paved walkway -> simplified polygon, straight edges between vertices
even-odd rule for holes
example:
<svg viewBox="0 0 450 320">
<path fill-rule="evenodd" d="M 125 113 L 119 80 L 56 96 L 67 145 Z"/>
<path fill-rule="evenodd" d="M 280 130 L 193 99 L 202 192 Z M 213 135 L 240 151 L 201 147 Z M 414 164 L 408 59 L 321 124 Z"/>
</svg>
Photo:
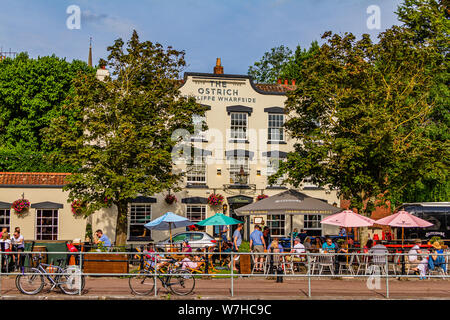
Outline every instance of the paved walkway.
<svg viewBox="0 0 450 320">
<path fill-rule="evenodd" d="M 1 285 L 1 299 L 58 299 L 87 299 L 91 300 L 102 299 L 193 299 L 230 299 L 237 300 L 260 299 L 286 300 L 303 299 L 334 299 L 338 300 L 373 299 L 386 299 L 386 288 L 384 278 L 380 282 L 380 287 L 373 290 L 368 289 L 366 279 L 331 279 L 311 280 L 311 298 L 308 298 L 308 279 L 287 279 L 282 283 L 278 283 L 274 280 L 251 278 L 240 278 L 234 280 L 234 296 L 232 297 L 230 292 L 231 284 L 231 279 L 197 279 L 194 292 L 188 296 L 179 297 L 171 294 L 158 283 L 158 298 L 153 295 L 143 297 L 132 295 L 128 283 L 128 279 L 111 277 L 107 278 L 99 278 L 91 277 L 86 280 L 85 289 L 82 296 L 72 296 L 66 295 L 56 289 L 50 293 L 48 284 L 41 293 L 35 296 L 22 295 L 15 287 L 14 277 L 11 276 L 2 280 Z M 389 299 L 450 299 L 450 280 L 435 279 L 423 280 L 410 279 L 406 280 L 389 279 Z"/>
</svg>

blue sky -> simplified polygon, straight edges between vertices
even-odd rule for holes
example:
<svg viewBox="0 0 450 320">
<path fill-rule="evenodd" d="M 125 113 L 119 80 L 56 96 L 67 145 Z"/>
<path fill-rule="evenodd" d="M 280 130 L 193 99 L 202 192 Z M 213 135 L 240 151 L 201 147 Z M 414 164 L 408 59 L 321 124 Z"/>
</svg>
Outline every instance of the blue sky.
<svg viewBox="0 0 450 320">
<path fill-rule="evenodd" d="M 276 46 L 284 45 L 294 49 L 297 44 L 307 48 L 313 40 L 321 40 L 320 37 L 327 29 L 338 33 L 351 32 L 359 36 L 364 33 L 369 33 L 374 40 L 379 33 L 395 24 L 400 24 L 394 12 L 402 0 L 127 0 L 1 0 L 0 15 L 0 46 L 5 50 L 26 51 L 33 57 L 55 54 L 68 60 L 79 59 L 87 61 L 89 42 L 89 37 L 93 37 L 93 53 L 94 65 L 101 58 L 106 58 L 107 54 L 106 48 L 116 39 L 121 37 L 125 40 L 130 37 L 133 29 L 137 30 L 141 39 L 172 46 L 176 49 L 185 51 L 188 65 L 185 71 L 196 72 L 212 72 L 216 57 L 221 57 L 225 73 L 234 74 L 246 74 L 249 66 L 261 58 L 265 52 Z M 70 30 L 66 26 L 66 21 L 69 17 L 66 11 L 69 5 L 78 5 L 81 10 L 81 29 Z M 366 11 L 370 5 L 377 5 L 381 10 L 380 20 L 381 24 L 380 29 L 369 30 L 366 22 L 370 15 Z"/>
</svg>

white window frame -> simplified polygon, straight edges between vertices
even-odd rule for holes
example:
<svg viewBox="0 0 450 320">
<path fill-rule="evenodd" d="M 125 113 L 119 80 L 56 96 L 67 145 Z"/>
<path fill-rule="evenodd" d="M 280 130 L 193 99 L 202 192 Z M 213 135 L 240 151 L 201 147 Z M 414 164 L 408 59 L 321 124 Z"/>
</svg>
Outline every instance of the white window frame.
<svg viewBox="0 0 450 320">
<path fill-rule="evenodd" d="M 235 140 L 247 141 L 248 139 L 248 113 L 244 112 L 231 112 L 230 115 L 230 139 Z M 241 121 L 246 123 L 244 124 L 237 124 L 232 122 L 238 122 Z"/>
<path fill-rule="evenodd" d="M 273 113 L 269 113 L 268 116 L 268 141 L 275 142 L 284 142 L 285 140 L 285 135 L 283 126 L 284 122 L 284 116 L 283 114 Z M 274 130 L 274 133 L 272 133 L 272 130 Z"/>
<path fill-rule="evenodd" d="M 286 235 L 286 215 L 267 215 L 267 225 L 269 228 L 271 237 L 285 237 Z M 283 224 L 283 227 L 274 227 L 270 224 L 273 222 L 278 222 Z M 280 230 L 280 234 L 276 234 L 272 231 L 275 230 Z M 275 216 L 279 216 L 281 218 L 279 219 L 275 219 Z"/>
<path fill-rule="evenodd" d="M 35 230 L 35 239 L 40 241 L 43 240 L 59 240 L 60 224 L 59 213 L 59 209 L 36 209 L 36 218 L 35 223 L 36 221 Z M 48 225 L 38 224 L 40 217 L 39 218 L 40 213 L 42 215 L 43 211 L 52 211 L 52 218 L 51 216 L 52 222 L 55 218 L 54 214 L 56 211 L 56 225 L 54 224 Z M 41 228 L 41 232 L 43 227 L 47 227 L 54 228 L 56 227 L 57 231 L 55 235 L 52 229 L 52 239 L 42 239 L 43 234 L 42 233 L 38 233 L 39 227 Z M 53 235 L 54 236 L 56 235 L 56 239 L 53 239 Z"/>
<path fill-rule="evenodd" d="M 283 161 L 279 158 L 271 157 L 267 157 L 267 167 L 266 169 L 267 179 L 269 179 L 270 176 L 274 174 L 278 171 L 279 165 L 277 167 L 275 171 L 273 164 L 272 166 L 272 163 L 276 161 L 280 162 Z M 268 180 L 267 182 L 268 185 L 277 186 L 281 186 L 283 185 L 283 181 L 285 177 L 285 175 L 283 175 L 283 176 L 277 179 L 275 183 L 271 184 L 268 183 Z"/>
<path fill-rule="evenodd" d="M 192 163 L 187 165 L 186 170 L 186 181 L 188 185 L 206 185 L 207 183 L 207 161 L 206 156 L 200 156 L 196 157 L 195 155 L 192 157 L 193 161 Z"/>
<path fill-rule="evenodd" d="M 128 240 L 132 237 L 134 238 L 139 236 L 132 236 L 131 234 L 131 226 L 134 225 L 144 225 L 152 220 L 152 207 L 151 203 L 130 203 L 129 207 L 128 218 Z M 139 207 L 137 206 L 144 207 L 145 209 L 144 218 L 144 220 L 147 215 L 147 208 L 151 209 L 150 210 L 150 213 L 148 221 L 142 222 L 143 223 L 137 222 L 132 222 L 132 215 L 133 207 Z M 146 230 L 149 232 L 149 236 L 151 239 L 151 230 Z M 141 219 L 140 217 L 136 217 L 133 219 Z M 136 241 L 138 240 L 134 240 L 132 241 Z"/>
<path fill-rule="evenodd" d="M 185 213 L 187 219 L 194 222 L 198 222 L 203 220 L 206 219 L 207 211 L 207 205 L 205 204 L 186 204 L 186 208 Z M 200 219 L 193 219 L 192 216 L 192 212 L 189 212 L 194 208 L 200 208 L 202 212 L 200 213 L 201 215 Z"/>
<path fill-rule="evenodd" d="M 242 166 L 244 171 L 247 175 L 247 180 L 245 184 L 249 184 L 249 176 L 250 170 L 249 161 L 249 157 L 245 156 L 232 156 L 228 158 L 228 169 L 230 177 L 230 182 L 234 183 L 232 184 L 237 184 L 239 181 L 238 175 L 239 175 L 241 167 Z"/>
<path fill-rule="evenodd" d="M 314 215 L 304 215 L 304 218 L 303 229 L 308 231 L 309 230 L 320 230 L 322 235 L 322 224 L 319 222 L 322 220 L 322 216 L 318 214 Z M 315 222 L 317 226 L 318 227 L 311 227 L 307 226 L 307 223 L 312 223 Z M 314 218 L 315 219 L 310 219 L 310 218 Z"/>
<path fill-rule="evenodd" d="M 0 209 L 0 230 L 2 230 L 5 226 L 8 230 L 9 233 L 11 229 L 11 227 L 10 229 L 11 223 L 11 209 Z M 5 220 L 8 220 L 8 222 L 6 225 Z"/>
<path fill-rule="evenodd" d="M 191 137 L 191 140 L 205 140 L 206 138 L 206 131 L 203 130 L 203 123 L 206 123 L 206 114 L 205 116 L 201 116 L 196 114 L 192 116 L 192 122 L 194 126 L 194 133 Z M 196 130 L 199 125 L 201 128 L 201 130 Z"/>
</svg>

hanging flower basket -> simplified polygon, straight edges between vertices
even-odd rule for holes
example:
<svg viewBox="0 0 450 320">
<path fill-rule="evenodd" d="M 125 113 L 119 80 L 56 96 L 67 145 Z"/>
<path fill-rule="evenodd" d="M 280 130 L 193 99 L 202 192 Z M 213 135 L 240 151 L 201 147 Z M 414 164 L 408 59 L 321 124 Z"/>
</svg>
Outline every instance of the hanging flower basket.
<svg viewBox="0 0 450 320">
<path fill-rule="evenodd" d="M 166 194 L 165 201 L 166 203 L 170 205 L 174 203 L 175 202 L 177 202 L 177 199 L 175 195 L 169 194 L 167 196 Z"/>
<path fill-rule="evenodd" d="M 268 196 L 264 194 L 259 194 L 261 195 L 258 195 L 256 199 L 257 201 L 262 200 L 266 198 L 268 198 Z"/>
<path fill-rule="evenodd" d="M 211 194 L 208 198 L 208 204 L 214 206 L 222 205 L 223 201 L 224 201 L 224 197 L 220 194 Z"/>
<path fill-rule="evenodd" d="M 86 207 L 84 203 L 80 200 L 74 200 L 71 205 L 71 209 L 73 214 L 78 216 L 83 214 L 83 209 Z"/>
<path fill-rule="evenodd" d="M 30 202 L 26 199 L 19 199 L 15 201 L 12 204 L 11 208 L 20 216 L 27 212 L 30 206 Z"/>
</svg>

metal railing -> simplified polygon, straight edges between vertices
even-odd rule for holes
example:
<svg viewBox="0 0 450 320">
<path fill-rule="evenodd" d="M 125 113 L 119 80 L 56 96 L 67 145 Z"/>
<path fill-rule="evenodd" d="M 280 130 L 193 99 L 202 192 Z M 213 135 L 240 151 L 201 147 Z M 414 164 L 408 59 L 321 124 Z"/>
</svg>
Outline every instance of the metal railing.
<svg viewBox="0 0 450 320">
<path fill-rule="evenodd" d="M 234 282 L 236 278 L 244 277 L 267 278 L 279 277 L 283 278 L 287 277 L 297 279 L 307 278 L 308 284 L 308 297 L 312 297 L 311 291 L 312 287 L 311 279 L 345 277 L 375 279 L 379 280 L 384 279 L 386 287 L 386 298 L 389 298 L 389 279 L 396 278 L 418 278 L 418 274 L 410 274 L 411 268 L 407 268 L 412 264 L 407 260 L 408 253 L 315 253 L 265 252 L 165 252 L 45 252 L 40 251 L 26 252 L 2 252 L 0 256 L 0 297 L 2 297 L 2 281 L 4 276 L 25 275 L 34 274 L 28 271 L 32 268 L 33 256 L 65 255 L 68 261 L 70 256 L 78 257 L 77 265 L 79 269 L 77 276 L 100 276 L 128 277 L 137 276 L 139 272 L 115 273 L 107 273 L 103 272 L 93 273 L 84 272 L 85 263 L 90 261 L 119 262 L 127 262 L 128 267 L 139 265 L 149 257 L 155 261 L 177 260 L 167 257 L 182 256 L 203 256 L 205 271 L 199 270 L 192 274 L 197 277 L 213 277 L 230 278 L 230 296 L 234 297 Z M 214 255 L 225 257 L 230 256 L 230 273 L 210 273 L 210 259 Z M 444 257 L 444 264 L 440 266 L 439 274 L 431 274 L 428 269 L 424 277 L 448 279 L 448 272 L 450 253 L 448 252 L 432 254 Z M 17 257 L 25 255 L 23 260 L 27 262 L 16 271 L 10 272 L 5 272 L 4 267 L 5 258 L 13 255 Z M 250 254 L 250 273 L 235 273 L 233 269 L 233 261 L 236 257 L 240 258 Z M 152 273 L 155 285 L 154 296 L 158 296 L 158 288 L 157 277 L 176 275 L 176 273 L 164 272 L 155 267 Z M 263 257 L 264 273 L 254 273 L 252 266 L 254 262 L 251 256 Z M 120 260 L 91 259 L 97 255 L 126 255 L 128 259 Z M 342 264 L 346 264 L 348 273 L 341 273 L 335 268 L 340 268 Z M 303 265 L 303 272 L 296 273 L 294 269 L 295 264 Z M 322 274 L 323 265 L 328 265 L 330 274 Z M 416 253 L 423 259 L 430 257 L 431 253 Z M 286 257 L 301 257 L 301 261 L 287 261 Z M 283 272 L 277 272 L 273 265 L 284 266 Z M 291 274 L 287 273 L 286 265 L 293 269 Z M 340 256 L 346 257 L 341 261 L 335 261 Z M 364 265 L 364 273 L 358 274 L 362 267 Z M 327 261 L 319 259 L 327 257 Z M 80 289 L 79 295 L 83 295 Z M 391 268 L 394 273 L 390 274 Z M 280 259 L 278 263 L 274 261 Z M 426 260 L 422 260 L 424 264 Z"/>
</svg>

